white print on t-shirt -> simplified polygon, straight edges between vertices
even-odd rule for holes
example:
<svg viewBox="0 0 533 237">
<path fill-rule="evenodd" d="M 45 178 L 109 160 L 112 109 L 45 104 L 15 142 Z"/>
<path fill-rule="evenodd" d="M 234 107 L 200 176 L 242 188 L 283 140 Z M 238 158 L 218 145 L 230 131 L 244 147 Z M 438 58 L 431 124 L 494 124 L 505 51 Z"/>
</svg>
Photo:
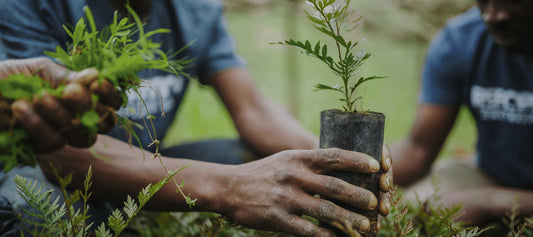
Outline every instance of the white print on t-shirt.
<svg viewBox="0 0 533 237">
<path fill-rule="evenodd" d="M 182 77 L 178 78 L 174 75 L 166 75 L 164 76 L 156 76 L 142 82 L 142 86 L 138 91 L 145 102 L 149 110 L 151 115 L 159 117 L 163 111 L 169 111 L 176 104 L 174 96 L 182 92 L 184 88 L 184 81 Z M 126 108 L 122 108 L 117 112 L 120 116 L 138 120 L 147 116 L 146 110 L 139 97 L 133 90 L 128 93 L 128 103 Z"/>
<path fill-rule="evenodd" d="M 482 87 L 477 85 L 472 87 L 471 92 L 471 101 L 473 108 L 478 110 L 481 119 L 490 120 L 494 120 L 507 122 L 515 124 L 533 124 L 533 92 L 529 91 L 518 91 L 509 89 L 505 89 L 497 87 Z"/>
</svg>

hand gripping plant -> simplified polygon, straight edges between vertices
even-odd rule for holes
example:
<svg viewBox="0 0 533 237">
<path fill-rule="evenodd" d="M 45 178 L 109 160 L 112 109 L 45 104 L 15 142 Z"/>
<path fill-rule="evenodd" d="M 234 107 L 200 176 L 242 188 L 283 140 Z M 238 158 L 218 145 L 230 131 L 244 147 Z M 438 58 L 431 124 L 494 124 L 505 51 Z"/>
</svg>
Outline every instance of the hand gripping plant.
<svg viewBox="0 0 533 237">
<path fill-rule="evenodd" d="M 179 76 L 189 77 L 183 70 L 194 60 L 189 58 L 177 59 L 172 59 L 189 45 L 169 55 L 160 49 L 161 44 L 152 41 L 151 36 L 158 34 L 170 33 L 170 30 L 162 28 L 147 32 L 143 28 L 143 23 L 132 7 L 126 6 L 130 17 L 119 18 L 118 12 L 115 12 L 113 20 L 101 31 L 97 30 L 91 10 L 85 6 L 85 18 L 80 18 L 72 30 L 63 27 L 71 39 L 65 50 L 58 45 L 55 52 L 43 52 L 64 65 L 71 70 L 78 71 L 92 67 L 99 71 L 98 81 L 108 80 L 119 93 L 122 98 L 124 108 L 127 104 L 128 92 L 136 93 L 139 97 L 146 112 L 150 113 L 138 90 L 144 86 L 137 73 L 146 69 L 163 70 Z M 6 118 L 0 116 L 0 161 L 5 172 L 19 165 L 25 165 L 36 166 L 37 160 L 32 142 L 28 133 L 13 121 L 9 103 L 18 100 L 28 100 L 45 92 L 56 97 L 60 98 L 67 85 L 63 84 L 55 88 L 49 83 L 36 76 L 12 75 L 0 81 L 0 112 L 4 112 Z M 98 131 L 99 116 L 95 108 L 79 113 L 75 119 L 82 124 L 81 134 L 88 136 L 95 136 Z M 147 146 L 155 145 L 156 151 L 153 157 L 158 159 L 169 175 L 173 173 L 163 162 L 159 153 L 159 142 L 153 122 L 155 116 L 149 114 L 146 119 L 146 129 L 153 142 Z M 121 117 L 113 111 L 111 119 L 116 119 L 137 141 L 141 147 L 148 144 L 141 144 L 133 129 L 134 126 L 141 126 L 125 118 Z M 176 180 L 168 178 L 177 186 L 176 192 L 182 195 L 189 205 L 194 205 L 195 200 L 184 194 Z M 9 121 L 9 126 L 3 126 L 3 121 Z M 99 98 L 93 95 L 93 101 Z"/>
<path fill-rule="evenodd" d="M 291 39 L 277 44 L 293 46 L 299 48 L 303 53 L 316 58 L 326 64 L 333 74 L 341 79 L 342 84 L 333 86 L 319 83 L 315 85 L 316 90 L 327 90 L 339 92 L 342 96 L 339 100 L 343 102 L 344 111 L 336 110 L 330 110 L 322 111 L 321 118 L 320 147 L 324 148 L 333 147 L 365 153 L 381 162 L 381 158 L 385 118 L 383 114 L 365 111 L 356 111 L 355 102 L 362 98 L 356 94 L 356 89 L 363 83 L 370 80 L 384 78 L 377 76 L 364 77 L 359 75 L 358 69 L 371 55 L 363 50 L 357 50 L 358 41 L 352 41 L 345 38 L 347 34 L 355 30 L 361 17 L 355 17 L 355 12 L 349 8 L 350 0 L 306 0 L 306 4 L 313 10 L 305 12 L 313 27 L 333 40 L 334 47 L 330 47 L 326 44 L 319 41 L 313 44 L 308 40 L 298 41 Z M 336 171 L 328 174 L 369 190 L 379 197 L 379 180 L 380 174 L 363 174 L 341 171 Z M 368 217 L 372 226 L 365 236 L 375 236 L 377 232 L 377 210 L 368 211 L 342 203 L 337 204 Z M 348 234 L 353 234 L 354 232 L 351 226 L 340 226 Z M 330 56 L 331 48 L 334 48 L 334 55 Z"/>
</svg>

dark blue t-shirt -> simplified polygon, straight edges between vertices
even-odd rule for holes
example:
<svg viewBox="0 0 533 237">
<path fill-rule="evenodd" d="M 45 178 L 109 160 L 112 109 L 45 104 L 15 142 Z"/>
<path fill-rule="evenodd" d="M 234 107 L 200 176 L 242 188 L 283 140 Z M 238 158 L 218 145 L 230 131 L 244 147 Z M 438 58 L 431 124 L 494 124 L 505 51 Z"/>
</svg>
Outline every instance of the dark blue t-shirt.
<svg viewBox="0 0 533 237">
<path fill-rule="evenodd" d="M 423 85 L 420 99 L 422 103 L 459 106 L 464 103 L 471 111 L 476 121 L 478 133 L 477 150 L 478 163 L 481 168 L 499 181 L 506 185 L 525 188 L 533 188 L 533 157 L 529 150 L 533 145 L 533 58 L 525 55 L 509 52 L 495 43 L 482 19 L 478 9 L 474 8 L 449 21 L 445 27 L 435 38 L 428 49 L 426 63 L 423 72 Z"/>
<path fill-rule="evenodd" d="M 223 15 L 222 3 L 215 0 L 153 0 L 144 32 L 160 28 L 170 29 L 173 33 L 156 35 L 151 39 L 155 42 L 162 42 L 162 51 L 167 52 L 174 52 L 189 43 L 193 42 L 179 57 L 189 57 L 195 59 L 193 65 L 187 69 L 188 73 L 204 82 L 213 74 L 232 67 L 242 67 L 244 62 L 235 52 L 234 42 L 227 32 Z M 106 24 L 112 21 L 114 10 L 109 2 L 105 0 L 70 0 L 66 1 L 48 0 L 2 0 L 0 11 L 0 60 L 11 58 L 24 58 L 44 56 L 43 51 L 55 51 L 56 46 L 65 47 L 70 38 L 64 31 L 62 25 L 73 26 L 79 18 L 84 17 L 83 6 L 88 5 L 93 13 L 98 29 L 102 29 Z M 155 70 L 147 70 L 139 73 L 140 77 L 147 81 L 146 88 L 141 89 L 141 94 L 152 115 L 156 116 L 155 125 L 158 139 L 163 138 L 167 130 L 172 122 L 187 87 L 188 81 L 163 71 Z M 128 108 L 122 108 L 119 113 L 144 126 L 142 119 L 147 116 L 137 95 L 133 94 L 129 96 Z M 116 127 L 109 135 L 124 140 L 128 139 L 124 129 Z M 145 148 L 151 141 L 146 129 L 135 132 L 141 137 L 141 142 Z M 164 110 L 165 117 L 160 116 Z"/>
</svg>

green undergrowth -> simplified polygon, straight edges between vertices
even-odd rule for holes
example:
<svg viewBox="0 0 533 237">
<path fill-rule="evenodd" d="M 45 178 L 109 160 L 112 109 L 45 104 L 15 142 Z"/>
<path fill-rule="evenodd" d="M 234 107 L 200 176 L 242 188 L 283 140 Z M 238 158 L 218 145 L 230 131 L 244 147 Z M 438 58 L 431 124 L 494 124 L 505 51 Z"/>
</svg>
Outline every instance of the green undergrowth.
<svg viewBox="0 0 533 237">
<path fill-rule="evenodd" d="M 437 193 L 441 186 L 435 181 L 433 185 L 437 191 L 429 201 L 418 201 L 414 203 L 407 202 L 402 199 L 402 191 L 396 187 L 392 190 L 391 201 L 391 210 L 388 216 L 382 219 L 382 224 L 378 237 L 465 237 L 486 236 L 533 237 L 533 217 L 525 218 L 519 216 L 517 203 L 513 206 L 507 215 L 503 217 L 501 221 L 484 226 L 469 226 L 465 223 L 453 221 L 462 211 L 462 207 L 458 205 L 450 208 L 435 204 L 440 198 Z M 132 222 L 132 236 L 150 237 L 155 236 L 239 236 L 246 237 L 269 236 L 293 236 L 286 234 L 254 230 L 233 223 L 217 214 L 196 212 L 186 213 L 166 213 L 144 212 Z M 496 230 L 498 234 L 494 235 Z"/>
<path fill-rule="evenodd" d="M 53 196 L 52 190 L 43 190 L 43 185 L 24 177 L 17 176 L 15 180 L 18 192 L 33 209 L 24 210 L 26 217 L 21 220 L 32 227 L 26 230 L 34 236 L 129 236 L 156 237 L 175 236 L 198 237 L 230 236 L 253 237 L 265 237 L 269 236 L 282 237 L 293 236 L 287 234 L 256 230 L 241 226 L 216 213 L 198 212 L 179 213 L 175 212 L 160 212 L 140 211 L 150 198 L 164 185 L 171 182 L 172 177 L 183 169 L 176 170 L 155 184 L 149 185 L 140 191 L 137 199 L 128 196 L 123 208 L 117 209 L 108 217 L 108 221 L 98 226 L 94 226 L 89 220 L 88 212 L 90 207 L 92 170 L 89 166 L 82 190 L 67 191 L 66 187 L 72 181 L 72 174 L 62 177 L 56 176 L 62 196 Z M 462 212 L 461 206 L 448 208 L 434 204 L 440 199 L 437 194 L 433 195 L 431 201 L 409 203 L 402 200 L 402 192 L 396 187 L 392 190 L 391 203 L 391 210 L 388 216 L 382 219 L 382 225 L 378 237 L 413 237 L 418 236 L 437 237 L 458 237 L 495 236 L 489 231 L 500 230 L 498 236 L 521 237 L 533 237 L 533 217 L 525 218 L 519 215 L 517 201 L 501 222 L 482 227 L 470 227 L 464 223 L 452 221 Z M 79 209 L 73 208 L 76 202 L 81 202 L 83 206 Z M 438 183 L 434 183 L 436 193 L 440 189 Z M 66 200 L 63 205 L 60 200 Z"/>
<path fill-rule="evenodd" d="M 82 190 L 67 191 L 67 186 L 72 182 L 72 173 L 64 177 L 59 177 L 56 170 L 54 170 L 57 179 L 61 190 L 61 196 L 53 196 L 53 190 L 43 190 L 44 185 L 27 177 L 16 176 L 15 180 L 17 191 L 32 208 L 22 209 L 26 217 L 20 217 L 22 222 L 27 223 L 23 227 L 31 226 L 23 231 L 33 236 L 41 236 L 45 237 L 52 236 L 93 236 L 102 237 L 119 236 L 149 200 L 183 168 L 172 172 L 166 177 L 154 184 L 150 184 L 142 189 L 139 193 L 136 200 L 128 195 L 123 208 L 115 209 L 108 218 L 107 222 L 95 227 L 93 223 L 89 221 L 89 200 L 92 195 L 91 189 L 92 185 L 92 168 L 89 167 Z M 82 202 L 82 206 L 79 210 L 73 205 L 78 202 Z M 24 236 L 22 230 L 20 235 Z"/>
</svg>

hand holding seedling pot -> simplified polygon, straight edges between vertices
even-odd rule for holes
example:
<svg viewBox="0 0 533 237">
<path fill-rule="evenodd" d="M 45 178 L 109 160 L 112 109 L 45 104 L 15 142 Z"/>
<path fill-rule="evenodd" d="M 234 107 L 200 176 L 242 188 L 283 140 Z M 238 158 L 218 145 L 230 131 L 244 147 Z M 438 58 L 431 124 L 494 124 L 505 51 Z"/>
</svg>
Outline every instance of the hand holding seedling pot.
<svg viewBox="0 0 533 237">
<path fill-rule="evenodd" d="M 352 41 L 345 39 L 344 35 L 354 30 L 360 18 L 355 17 L 354 11 L 349 9 L 350 0 L 307 0 L 306 3 L 312 10 L 306 13 L 316 29 L 333 39 L 335 46 L 331 47 L 336 55 L 330 56 L 328 52 L 328 45 L 320 42 L 313 44 L 308 40 L 304 41 L 297 41 L 292 39 L 277 43 L 296 47 L 306 54 L 316 58 L 326 64 L 331 71 L 342 80 L 342 84 L 333 86 L 322 84 L 316 84 L 316 90 L 327 90 L 339 92 L 342 96 L 339 100 L 344 102 L 343 111 L 337 110 L 325 110 L 321 114 L 320 148 L 327 148 L 334 147 L 368 154 L 381 164 L 385 116 L 380 113 L 364 111 L 356 111 L 355 102 L 361 98 L 355 94 L 357 88 L 363 83 L 370 80 L 384 78 L 376 76 L 364 77 L 357 75 L 359 66 L 371 55 L 362 50 L 355 52 L 358 41 Z M 335 171 L 328 174 L 371 191 L 376 197 L 380 197 L 380 173 L 365 174 L 343 171 Z M 336 204 L 356 213 L 366 216 L 370 221 L 370 230 L 360 233 L 366 236 L 377 236 L 378 207 L 372 210 L 363 209 L 340 202 L 336 202 Z M 360 234 L 351 226 L 345 226 L 333 223 L 337 227 L 346 235 L 356 236 Z"/>
</svg>

